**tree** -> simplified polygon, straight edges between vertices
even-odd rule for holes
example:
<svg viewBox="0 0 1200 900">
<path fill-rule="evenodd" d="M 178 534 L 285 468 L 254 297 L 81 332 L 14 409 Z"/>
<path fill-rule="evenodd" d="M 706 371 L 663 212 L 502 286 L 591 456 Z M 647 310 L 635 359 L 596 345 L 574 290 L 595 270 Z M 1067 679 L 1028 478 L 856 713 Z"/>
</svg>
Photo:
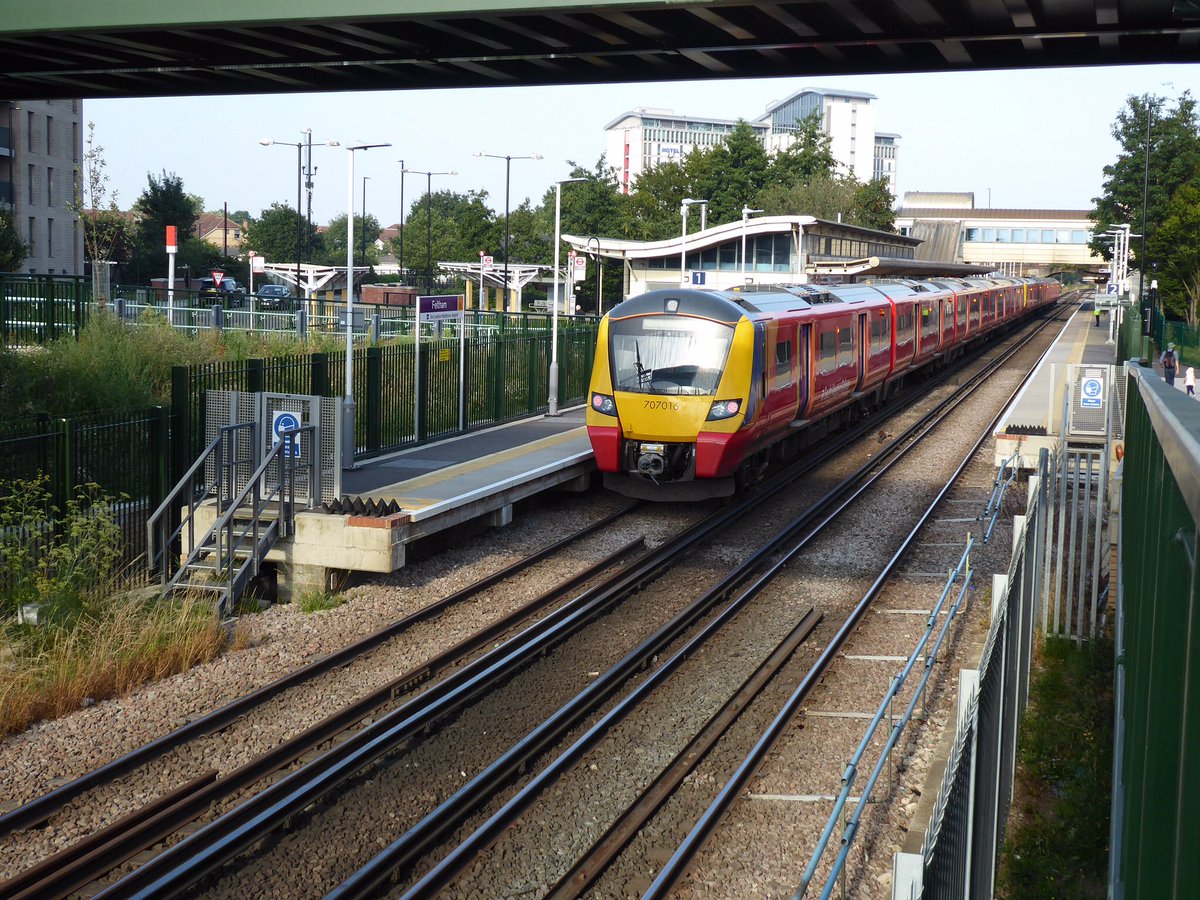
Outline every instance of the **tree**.
<svg viewBox="0 0 1200 900">
<path fill-rule="evenodd" d="M 17 231 L 12 209 L 0 209 L 0 272 L 16 272 L 24 263 L 30 249 L 21 239 Z"/>
<path fill-rule="evenodd" d="M 108 193 L 109 177 L 105 171 L 106 163 L 102 146 L 96 143 L 94 123 L 88 122 L 87 150 L 75 172 L 72 199 L 68 207 L 82 222 L 85 253 L 92 266 L 93 286 L 93 297 L 102 305 L 107 302 L 109 278 L 108 262 L 127 262 L 132 250 L 132 243 L 127 220 L 117 205 L 117 192 Z"/>
<path fill-rule="evenodd" d="M 139 217 L 136 233 L 134 268 L 139 281 L 147 281 L 151 278 L 165 276 L 167 272 L 165 243 L 166 225 L 176 225 L 180 251 L 180 263 L 188 253 L 199 260 L 207 257 L 207 251 L 200 247 L 188 247 L 194 243 L 203 243 L 193 234 L 200 211 L 193 198 L 184 191 L 182 180 L 179 176 L 164 170 L 159 179 L 148 173 L 148 186 L 139 197 L 134 208 Z"/>
<path fill-rule="evenodd" d="M 503 221 L 486 205 L 487 191 L 459 193 L 447 189 L 414 199 L 405 220 L 404 268 L 421 274 L 426 272 L 427 238 L 431 265 L 439 261 L 477 262 L 480 250 L 500 259 L 503 240 Z M 397 239 L 393 245 L 398 254 L 399 244 Z"/>
<path fill-rule="evenodd" d="M 837 162 L 831 150 L 831 137 L 822 130 L 820 113 L 815 113 L 797 122 L 797 129 L 790 144 L 771 159 L 767 175 L 769 181 L 786 187 L 798 182 L 806 182 L 813 178 L 834 175 L 837 168 Z"/>
<path fill-rule="evenodd" d="M 851 179 L 839 178 L 830 173 L 811 177 L 804 181 L 797 180 L 786 186 L 773 185 L 766 188 L 758 195 L 757 204 L 768 215 L 811 215 L 817 218 L 836 221 L 840 213 L 844 220 L 855 205 L 858 187 L 858 183 Z"/>
<path fill-rule="evenodd" d="M 355 266 L 374 266 L 378 261 L 378 253 L 374 244 L 382 229 L 380 224 L 374 215 L 368 214 L 365 218 L 357 214 L 354 219 L 354 236 L 353 258 Z M 326 265 L 345 267 L 346 261 L 347 216 L 343 214 L 330 221 L 324 236 L 324 252 Z M 365 260 L 362 251 L 365 243 Z"/>
<path fill-rule="evenodd" d="M 895 233 L 895 212 L 894 208 L 895 196 L 891 193 L 886 179 L 878 178 L 865 183 L 857 182 L 853 204 L 846 220 L 860 226 Z"/>
<path fill-rule="evenodd" d="M 1167 109 L 1168 99 L 1160 96 L 1129 96 L 1126 107 L 1119 112 L 1111 130 L 1122 149 L 1117 159 L 1103 169 L 1102 194 L 1093 199 L 1097 236 L 1104 235 L 1110 225 L 1127 224 L 1140 231 L 1143 218 L 1143 197 L 1145 193 L 1146 244 L 1148 249 L 1158 226 L 1166 217 L 1169 203 L 1180 186 L 1192 179 L 1200 163 L 1200 132 L 1195 101 L 1186 90 L 1177 100 L 1173 109 Z M 1112 249 L 1098 237 L 1090 243 L 1092 251 L 1111 259 Z M 1140 242 L 1134 242 L 1135 266 L 1145 269 L 1140 257 Z M 1147 136 L 1149 124 L 1149 166 L 1147 179 Z"/>
<path fill-rule="evenodd" d="M 286 263 L 295 261 L 296 257 L 298 233 L 302 242 L 301 251 L 306 249 L 305 231 L 309 230 L 309 237 L 315 241 L 317 237 L 316 229 L 308 226 L 303 217 L 285 203 L 274 203 L 256 219 L 251 219 L 246 232 L 245 249 L 253 250 L 267 261 L 273 263 Z M 344 266 L 344 220 L 343 216 L 342 236 L 342 263 Z"/>
<path fill-rule="evenodd" d="M 1182 318 L 1193 328 L 1200 323 L 1200 243 L 1196 242 L 1200 230 L 1200 174 L 1179 187 L 1171 198 L 1165 211 L 1165 217 L 1147 244 L 1147 254 L 1158 262 L 1159 293 L 1165 309 Z"/>
<path fill-rule="evenodd" d="M 685 166 L 700 198 L 709 200 L 707 220 L 710 226 L 740 220 L 742 208 L 750 205 L 766 180 L 770 164 L 763 142 L 753 128 L 743 120 L 739 120 L 723 142 L 708 151 L 696 152 L 688 156 Z"/>
</svg>

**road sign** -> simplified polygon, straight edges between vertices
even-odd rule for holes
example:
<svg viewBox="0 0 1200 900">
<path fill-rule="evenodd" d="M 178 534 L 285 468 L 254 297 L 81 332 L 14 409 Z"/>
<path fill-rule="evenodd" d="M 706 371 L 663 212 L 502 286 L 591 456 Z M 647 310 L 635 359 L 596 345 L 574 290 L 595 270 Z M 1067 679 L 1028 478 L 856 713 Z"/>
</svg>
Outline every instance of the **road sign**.
<svg viewBox="0 0 1200 900">
<path fill-rule="evenodd" d="M 1118 295 L 1118 284 L 1115 282 L 1109 282 L 1106 287 L 1106 294 L 1111 295 Z"/>
<path fill-rule="evenodd" d="M 223 270 L 212 270 L 210 273 L 216 287 L 220 287 L 225 274 Z"/>
<path fill-rule="evenodd" d="M 1080 407 L 1087 409 L 1098 409 L 1102 407 L 1104 391 L 1103 376 L 1098 374 L 1085 374 L 1081 381 L 1080 398 Z"/>
<path fill-rule="evenodd" d="M 705 278 L 707 274 L 703 271 L 691 271 L 691 285 L 705 285 L 706 281 Z"/>
<path fill-rule="evenodd" d="M 494 257 L 490 255 L 481 255 L 481 261 L 484 268 L 492 268 L 494 265 Z"/>
<path fill-rule="evenodd" d="M 581 271 L 586 271 L 587 256 L 577 255 L 573 257 L 573 264 L 575 269 Z"/>
<path fill-rule="evenodd" d="M 272 425 L 272 448 L 278 446 L 282 439 L 282 433 L 301 427 L 300 416 L 294 412 L 278 410 L 273 412 Z M 298 458 L 302 457 L 300 436 L 297 435 L 291 446 L 291 457 Z M 288 454 L 287 448 L 285 448 L 284 455 Z"/>
</svg>

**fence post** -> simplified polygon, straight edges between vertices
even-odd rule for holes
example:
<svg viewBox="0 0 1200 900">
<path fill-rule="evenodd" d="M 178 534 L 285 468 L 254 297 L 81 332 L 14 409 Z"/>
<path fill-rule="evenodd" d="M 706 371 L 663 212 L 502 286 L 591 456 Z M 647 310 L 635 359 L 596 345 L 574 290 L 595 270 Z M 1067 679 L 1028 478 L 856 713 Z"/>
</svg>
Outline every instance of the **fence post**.
<svg viewBox="0 0 1200 900">
<path fill-rule="evenodd" d="M 502 333 L 495 344 L 496 351 L 493 360 L 492 385 L 492 422 L 498 422 L 503 418 L 505 407 L 504 401 L 505 393 L 506 353 L 507 342 Z"/>
<path fill-rule="evenodd" d="M 149 509 L 157 509 L 166 495 L 170 468 L 169 441 L 170 417 L 166 407 L 160 405 L 153 407 L 149 431 L 149 453 L 150 457 L 149 486 Z"/>
<path fill-rule="evenodd" d="M 9 333 L 10 307 L 8 294 L 9 282 L 8 276 L 4 274 L 0 274 L 0 330 L 0 336 L 6 346 L 9 341 Z"/>
<path fill-rule="evenodd" d="M 57 464 L 51 487 L 53 502 L 58 512 L 56 521 L 60 520 L 66 511 L 66 504 L 73 496 L 74 455 L 73 438 L 74 429 L 72 420 L 67 418 L 58 418 L 58 439 L 61 451 L 57 454 Z"/>
<path fill-rule="evenodd" d="M 329 361 L 328 354 L 324 352 L 317 352 L 310 355 L 310 394 L 323 397 L 330 396 L 329 375 Z"/>
<path fill-rule="evenodd" d="M 462 433 L 470 429 L 469 408 L 471 365 L 470 365 L 472 342 L 470 337 L 464 336 L 460 346 L 460 351 L 463 357 L 461 364 L 462 376 L 459 387 L 459 420 L 462 424 Z"/>
<path fill-rule="evenodd" d="M 171 376 L 171 451 L 172 463 L 170 477 L 170 484 L 177 484 L 183 477 L 190 465 L 189 457 L 190 445 L 190 419 L 189 415 L 190 397 L 190 388 L 189 368 L 185 366 L 173 366 Z"/>
<path fill-rule="evenodd" d="M 382 438 L 382 347 L 372 346 L 366 350 L 366 395 L 365 400 L 366 450 L 377 453 L 381 448 Z"/>
<path fill-rule="evenodd" d="M 84 319 L 84 309 L 82 285 L 82 279 L 78 277 L 73 278 L 73 286 L 72 295 L 74 310 L 74 323 L 75 337 L 78 342 L 83 327 Z"/>
<path fill-rule="evenodd" d="M 42 286 L 43 307 L 46 341 L 52 340 L 57 337 L 57 327 L 52 276 L 46 275 L 36 279 Z"/>
<path fill-rule="evenodd" d="M 247 390 L 252 393 L 259 393 L 266 390 L 265 383 L 265 361 L 261 358 L 251 358 L 246 360 L 246 372 Z"/>
<path fill-rule="evenodd" d="M 540 407 L 539 389 L 540 387 L 538 375 L 538 355 L 539 345 L 544 343 L 545 337 L 541 338 L 534 336 L 525 335 L 524 339 L 527 346 L 527 389 L 526 412 L 532 413 Z"/>
<path fill-rule="evenodd" d="M 417 357 L 417 381 L 415 388 L 421 412 L 415 437 L 418 443 L 424 441 L 428 433 L 429 410 L 428 405 L 428 388 L 429 372 L 428 345 L 418 340 L 414 346 Z"/>
</svg>

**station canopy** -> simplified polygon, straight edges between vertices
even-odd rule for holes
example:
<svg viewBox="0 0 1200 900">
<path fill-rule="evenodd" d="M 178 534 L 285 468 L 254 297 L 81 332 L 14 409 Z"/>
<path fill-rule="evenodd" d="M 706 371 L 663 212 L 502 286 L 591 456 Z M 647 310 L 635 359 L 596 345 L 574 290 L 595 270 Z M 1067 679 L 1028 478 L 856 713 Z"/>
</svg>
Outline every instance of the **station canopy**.
<svg viewBox="0 0 1200 900">
<path fill-rule="evenodd" d="M 234 5 L 225 0 L 193 0 L 187 3 L 146 3 L 141 0 L 59 0 L 49 3 L 9 2 L 0 21 L 0 100 L 157 96 L 631 82 L 729 77 L 811 76 L 1196 61 L 1200 47 L 1200 0 L 873 0 L 869 4 L 847 0 L 685 0 L 675 3 L 596 0 L 409 0 L 403 4 L 352 0 L 333 5 L 315 0 L 264 0 Z"/>
</svg>

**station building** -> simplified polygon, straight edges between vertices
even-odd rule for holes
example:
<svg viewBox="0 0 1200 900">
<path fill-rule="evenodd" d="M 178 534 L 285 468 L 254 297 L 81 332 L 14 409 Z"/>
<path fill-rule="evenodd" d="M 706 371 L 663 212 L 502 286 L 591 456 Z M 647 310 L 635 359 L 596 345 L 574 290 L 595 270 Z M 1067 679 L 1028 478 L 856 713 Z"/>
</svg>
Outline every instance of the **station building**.
<svg viewBox="0 0 1200 900">
<path fill-rule="evenodd" d="M 843 174 L 852 174 L 864 183 L 876 177 L 888 178 L 890 191 L 896 192 L 896 157 L 899 135 L 876 132 L 876 96 L 868 93 L 807 87 L 769 105 L 761 115 L 746 120 L 772 154 L 791 145 L 799 122 L 814 114 L 819 116 L 823 132 L 830 137 L 830 149 Z M 696 148 L 709 149 L 723 142 L 738 120 L 678 115 L 671 110 L 642 107 L 622 114 L 606 125 L 606 160 L 617 169 L 621 188 L 627 194 L 639 175 L 662 163 L 680 160 Z"/>
<path fill-rule="evenodd" d="M 82 161 L 81 100 L 76 100 L 0 101 L 0 208 L 11 210 L 17 235 L 30 248 L 22 272 L 34 274 L 78 275 L 83 273 L 83 239 L 79 221 L 71 207 L 74 200 L 76 170 Z"/>
<path fill-rule="evenodd" d="M 987 266 L 988 270 L 1013 275 L 1044 275 L 1067 268 L 1081 268 L 1098 273 L 1109 265 L 1088 248 L 1094 227 L 1088 210 L 1046 209 L 980 209 L 975 207 L 973 193 L 927 192 L 906 192 L 895 220 L 899 233 L 922 239 L 920 255 Z"/>
<path fill-rule="evenodd" d="M 648 291 L 685 285 L 725 290 L 760 284 L 832 283 L 869 277 L 982 274 L 989 268 L 946 260 L 924 260 L 917 253 L 921 238 L 798 215 L 766 216 L 724 224 L 667 240 L 646 242 L 566 235 L 562 237 L 577 254 L 602 257 L 605 265 L 620 264 L 624 274 L 624 297 L 636 296 Z"/>
</svg>

